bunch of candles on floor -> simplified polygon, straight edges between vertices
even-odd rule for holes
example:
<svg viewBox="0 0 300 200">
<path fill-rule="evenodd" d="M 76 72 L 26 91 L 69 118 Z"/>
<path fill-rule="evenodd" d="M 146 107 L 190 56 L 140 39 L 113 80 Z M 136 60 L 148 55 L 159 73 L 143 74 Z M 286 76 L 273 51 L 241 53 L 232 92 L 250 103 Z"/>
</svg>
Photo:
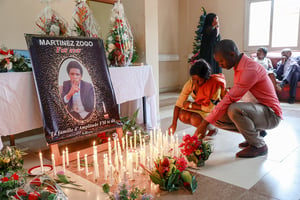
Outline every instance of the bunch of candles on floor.
<svg viewBox="0 0 300 200">
<path fill-rule="evenodd" d="M 138 174 L 143 172 L 139 165 L 142 164 L 150 169 L 155 166 L 154 165 L 155 160 L 164 156 L 174 156 L 179 157 L 180 153 L 178 140 L 178 136 L 173 135 L 169 136 L 167 132 L 164 135 L 159 128 L 159 130 L 150 131 L 149 137 L 149 142 L 146 146 L 146 140 L 142 137 L 141 133 L 135 131 L 133 135 L 125 134 L 125 135 L 120 142 L 118 138 L 113 138 L 113 141 L 108 137 L 108 152 L 103 154 L 103 169 L 100 168 L 101 174 L 104 178 L 104 180 L 109 182 L 111 185 L 118 183 L 122 180 L 134 180 Z M 80 157 L 80 151 L 77 152 L 77 171 L 81 171 L 85 170 L 85 175 L 88 176 L 94 173 L 94 179 L 96 180 L 100 177 L 99 168 L 97 147 L 94 141 L 93 146 L 93 160 L 94 172 L 89 172 L 88 165 L 87 154 L 84 155 L 84 168 L 81 168 Z M 66 165 L 69 166 L 68 150 L 67 148 L 62 154 L 62 163 L 63 171 L 65 171 Z M 53 168 L 56 174 L 54 156 L 52 153 L 52 162 Z M 137 137 L 139 137 L 139 147 L 137 147 Z"/>
</svg>

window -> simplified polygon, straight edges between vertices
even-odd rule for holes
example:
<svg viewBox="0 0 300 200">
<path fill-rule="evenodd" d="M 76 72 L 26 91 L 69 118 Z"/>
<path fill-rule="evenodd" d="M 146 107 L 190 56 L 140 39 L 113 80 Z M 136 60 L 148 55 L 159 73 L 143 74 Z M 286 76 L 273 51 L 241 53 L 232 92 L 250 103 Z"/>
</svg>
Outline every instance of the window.
<svg viewBox="0 0 300 200">
<path fill-rule="evenodd" d="M 300 0 L 246 0 L 245 35 L 245 44 L 246 50 L 255 50 L 257 47 L 262 46 L 268 47 L 268 48 L 273 50 L 285 48 L 300 49 L 300 36 L 299 32 L 300 22 Z"/>
</svg>

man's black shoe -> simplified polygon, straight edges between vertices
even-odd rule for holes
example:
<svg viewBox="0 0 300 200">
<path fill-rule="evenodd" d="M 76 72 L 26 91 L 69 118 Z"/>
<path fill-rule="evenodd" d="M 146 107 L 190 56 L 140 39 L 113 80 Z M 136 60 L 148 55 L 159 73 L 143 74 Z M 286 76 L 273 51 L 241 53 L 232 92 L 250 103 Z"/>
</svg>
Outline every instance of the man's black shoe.
<svg viewBox="0 0 300 200">
<path fill-rule="evenodd" d="M 288 101 L 289 104 L 294 104 L 295 102 L 295 98 L 289 98 Z"/>
<path fill-rule="evenodd" d="M 261 132 L 260 130 L 260 135 L 261 137 L 265 137 L 267 134 L 268 133 L 264 130 L 262 130 Z"/>
</svg>

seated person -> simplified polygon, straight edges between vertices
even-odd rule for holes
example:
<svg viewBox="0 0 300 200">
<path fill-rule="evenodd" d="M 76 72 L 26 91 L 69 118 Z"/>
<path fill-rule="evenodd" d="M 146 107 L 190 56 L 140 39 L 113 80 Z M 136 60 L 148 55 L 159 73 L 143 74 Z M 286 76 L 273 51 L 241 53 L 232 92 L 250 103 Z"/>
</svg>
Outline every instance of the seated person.
<svg viewBox="0 0 300 200">
<path fill-rule="evenodd" d="M 275 91 L 276 89 L 276 78 L 274 73 L 274 69 L 272 65 L 272 63 L 270 59 L 266 57 L 267 55 L 268 49 L 264 47 L 260 47 L 257 49 L 257 53 L 255 54 L 258 56 L 253 59 L 260 64 L 265 68 L 268 73 L 268 75 L 272 82 L 274 86 Z"/>
<path fill-rule="evenodd" d="M 209 64 L 205 60 L 201 59 L 191 66 L 190 73 L 191 78 L 186 82 L 177 100 L 174 110 L 172 123 L 169 129 L 169 134 L 173 134 L 176 130 L 177 126 L 177 120 L 180 119 L 183 123 L 190 124 L 196 127 L 198 127 L 203 119 L 208 115 L 215 106 L 222 98 L 226 92 L 226 83 L 225 78 L 223 74 L 215 74 L 211 75 L 211 70 Z M 216 133 L 217 130 L 214 128 L 210 128 L 208 135 L 212 135 Z M 196 101 L 192 102 L 187 100 L 190 95 Z"/>
<path fill-rule="evenodd" d="M 284 84 L 289 84 L 290 88 L 290 92 L 289 90 L 290 96 L 288 102 L 288 103 L 293 104 L 295 101 L 296 92 L 297 82 L 300 81 L 300 68 L 298 64 L 295 59 L 291 57 L 292 53 L 291 49 L 283 49 L 281 53 L 282 57 L 282 58 L 277 64 L 277 70 L 275 71 L 276 75 L 276 78 L 282 82 L 279 85 L 279 89 L 281 89 L 286 85 Z"/>
</svg>

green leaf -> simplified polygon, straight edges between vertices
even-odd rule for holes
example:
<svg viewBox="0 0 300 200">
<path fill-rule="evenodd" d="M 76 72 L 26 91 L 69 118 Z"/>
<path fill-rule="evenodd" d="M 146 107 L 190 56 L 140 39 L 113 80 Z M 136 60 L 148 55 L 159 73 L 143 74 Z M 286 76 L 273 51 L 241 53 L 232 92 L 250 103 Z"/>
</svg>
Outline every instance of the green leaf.
<svg viewBox="0 0 300 200">
<path fill-rule="evenodd" d="M 67 184 L 71 182 L 67 179 L 66 175 L 61 174 L 57 174 L 58 179 L 59 178 L 58 182 Z"/>
<path fill-rule="evenodd" d="M 53 193 L 49 195 L 47 199 L 48 200 L 55 200 L 56 196 L 57 195 Z"/>
<path fill-rule="evenodd" d="M 149 175 L 151 180 L 152 180 L 153 183 L 157 184 L 162 185 L 163 183 L 161 179 L 155 176 L 151 175 Z"/>
<path fill-rule="evenodd" d="M 194 175 L 192 178 L 192 181 L 190 185 L 191 189 L 191 192 L 194 193 L 196 191 L 198 184 L 196 179 Z"/>
<path fill-rule="evenodd" d="M 102 184 L 102 188 L 105 194 L 106 192 L 108 194 L 110 192 L 110 188 L 109 184 L 105 183 L 106 184 Z"/>
<path fill-rule="evenodd" d="M 138 108 L 134 113 L 133 116 L 133 120 L 136 121 L 139 110 Z"/>
</svg>

